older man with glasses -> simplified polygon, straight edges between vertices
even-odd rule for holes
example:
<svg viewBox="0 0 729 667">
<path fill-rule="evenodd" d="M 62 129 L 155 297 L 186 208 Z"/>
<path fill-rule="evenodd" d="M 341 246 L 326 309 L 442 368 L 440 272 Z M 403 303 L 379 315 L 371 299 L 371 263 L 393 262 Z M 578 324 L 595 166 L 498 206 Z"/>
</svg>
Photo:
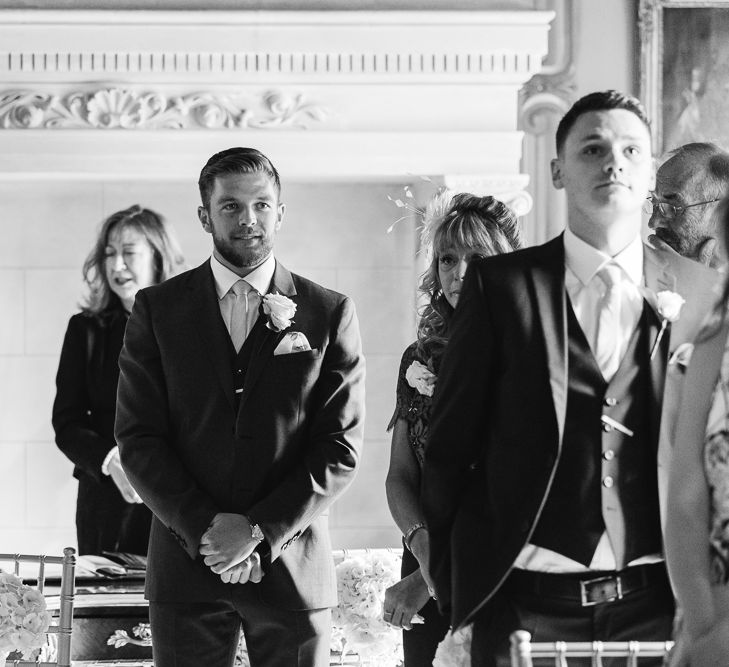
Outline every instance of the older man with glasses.
<svg viewBox="0 0 729 667">
<path fill-rule="evenodd" d="M 645 211 L 651 215 L 649 225 L 653 232 L 648 241 L 656 247 L 668 246 L 681 255 L 711 267 L 723 266 L 726 260 L 717 241 L 715 214 L 717 204 L 729 191 L 729 154 L 713 143 L 689 143 L 671 152 L 669 157 L 658 170 L 655 190 L 646 202 Z"/>
</svg>

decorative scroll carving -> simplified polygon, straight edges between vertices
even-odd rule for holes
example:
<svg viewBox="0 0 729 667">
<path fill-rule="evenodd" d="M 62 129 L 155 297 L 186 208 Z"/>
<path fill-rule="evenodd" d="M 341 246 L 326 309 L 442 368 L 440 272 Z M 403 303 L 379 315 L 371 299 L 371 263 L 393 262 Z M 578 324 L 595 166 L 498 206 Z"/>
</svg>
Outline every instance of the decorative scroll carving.
<svg viewBox="0 0 729 667">
<path fill-rule="evenodd" d="M 558 26 L 555 38 L 550 44 L 558 45 L 559 51 L 554 62 L 545 62 L 543 72 L 534 76 L 525 84 L 520 92 L 521 126 L 527 133 L 539 135 L 549 130 L 549 117 L 555 114 L 559 116 L 563 115 L 574 100 L 576 91 L 574 64 L 574 31 L 576 24 L 576 8 L 571 0 L 552 0 L 556 15 L 563 19 L 562 24 Z"/>
<path fill-rule="evenodd" d="M 0 128 L 7 129 L 148 129 L 152 130 L 196 128 L 215 129 L 279 129 L 283 128 L 304 129 L 325 120 L 329 112 L 325 107 L 306 102 L 302 94 L 290 94 L 280 91 L 268 91 L 259 100 L 209 93 L 194 93 L 170 97 L 158 92 L 141 92 L 129 89 L 108 87 L 96 90 L 71 92 L 63 96 L 29 91 L 11 91 L 0 94 Z"/>
</svg>

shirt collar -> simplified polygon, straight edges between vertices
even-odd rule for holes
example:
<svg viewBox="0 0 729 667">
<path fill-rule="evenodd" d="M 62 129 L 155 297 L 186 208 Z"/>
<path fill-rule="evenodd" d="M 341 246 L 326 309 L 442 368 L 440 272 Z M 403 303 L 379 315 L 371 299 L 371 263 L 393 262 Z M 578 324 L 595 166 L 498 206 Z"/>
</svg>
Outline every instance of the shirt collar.
<svg viewBox="0 0 729 667">
<path fill-rule="evenodd" d="M 564 233 L 565 263 L 567 268 L 571 270 L 583 285 L 587 285 L 598 271 L 606 264 L 611 261 L 621 267 L 624 273 L 635 285 L 640 286 L 643 281 L 643 246 L 640 234 L 636 236 L 630 244 L 619 253 L 613 257 L 593 247 L 575 235 L 570 229 L 566 228 Z"/>
<path fill-rule="evenodd" d="M 273 278 L 276 262 L 272 253 L 266 260 L 247 275 L 243 279 L 262 295 L 265 295 L 268 291 Z M 210 259 L 210 264 L 213 275 L 218 298 L 221 299 L 229 292 L 231 288 L 241 277 L 224 265 L 213 255 Z"/>
</svg>

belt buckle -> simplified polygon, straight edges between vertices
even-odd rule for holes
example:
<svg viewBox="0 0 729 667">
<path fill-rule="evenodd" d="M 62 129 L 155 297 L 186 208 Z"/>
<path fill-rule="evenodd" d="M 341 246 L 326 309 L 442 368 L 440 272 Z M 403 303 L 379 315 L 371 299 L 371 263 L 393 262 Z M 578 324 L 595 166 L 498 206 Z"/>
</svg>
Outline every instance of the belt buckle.
<svg viewBox="0 0 729 667">
<path fill-rule="evenodd" d="M 598 604 L 622 599 L 623 595 L 621 577 L 618 575 L 610 575 L 589 580 L 580 581 L 580 589 L 581 605 L 584 607 L 594 606 Z"/>
</svg>

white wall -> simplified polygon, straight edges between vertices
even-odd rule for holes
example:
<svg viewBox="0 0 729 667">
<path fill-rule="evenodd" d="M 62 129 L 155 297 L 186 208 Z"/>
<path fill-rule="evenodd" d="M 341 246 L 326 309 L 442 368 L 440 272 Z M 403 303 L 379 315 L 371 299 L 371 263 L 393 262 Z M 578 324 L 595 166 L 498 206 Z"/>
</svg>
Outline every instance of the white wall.
<svg viewBox="0 0 729 667">
<path fill-rule="evenodd" d="M 637 0 L 574 0 L 577 7 L 578 23 L 575 34 L 576 46 L 575 79 L 578 97 L 592 91 L 612 88 L 637 95 L 639 91 L 636 73 L 638 46 L 636 42 Z"/>
</svg>

